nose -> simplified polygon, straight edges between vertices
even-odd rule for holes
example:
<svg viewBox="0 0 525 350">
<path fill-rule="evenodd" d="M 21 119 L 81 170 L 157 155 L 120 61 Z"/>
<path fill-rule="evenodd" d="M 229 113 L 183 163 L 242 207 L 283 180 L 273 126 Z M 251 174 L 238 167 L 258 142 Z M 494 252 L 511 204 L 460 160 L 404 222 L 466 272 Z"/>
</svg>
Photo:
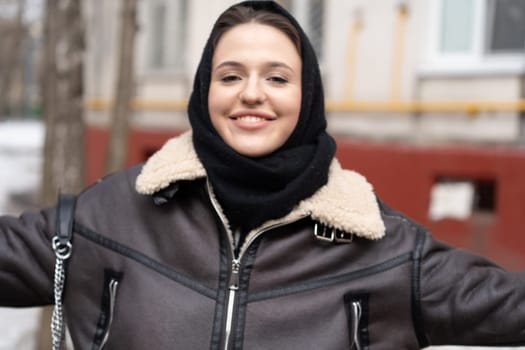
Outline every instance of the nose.
<svg viewBox="0 0 525 350">
<path fill-rule="evenodd" d="M 248 105 L 254 105 L 259 104 L 265 101 L 266 95 L 264 91 L 260 81 L 255 78 L 250 78 L 246 80 L 240 93 L 240 98 L 242 102 Z"/>
</svg>

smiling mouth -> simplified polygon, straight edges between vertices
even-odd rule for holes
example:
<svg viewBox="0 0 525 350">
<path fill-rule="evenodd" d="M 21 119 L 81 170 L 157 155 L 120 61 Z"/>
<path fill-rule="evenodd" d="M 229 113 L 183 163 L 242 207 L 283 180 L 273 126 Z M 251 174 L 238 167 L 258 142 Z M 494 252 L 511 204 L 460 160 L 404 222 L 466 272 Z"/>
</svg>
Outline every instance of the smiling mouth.
<svg viewBox="0 0 525 350">
<path fill-rule="evenodd" d="M 244 111 L 238 111 L 237 113 L 233 113 L 230 117 L 232 120 L 237 121 L 244 123 L 260 123 L 272 121 L 276 119 L 276 117 L 270 114 L 261 111 L 248 110 Z"/>
<path fill-rule="evenodd" d="M 265 121 L 270 121 L 273 119 L 250 115 L 244 115 L 246 116 L 233 117 L 234 120 L 236 120 L 249 123 L 255 123 Z"/>
</svg>

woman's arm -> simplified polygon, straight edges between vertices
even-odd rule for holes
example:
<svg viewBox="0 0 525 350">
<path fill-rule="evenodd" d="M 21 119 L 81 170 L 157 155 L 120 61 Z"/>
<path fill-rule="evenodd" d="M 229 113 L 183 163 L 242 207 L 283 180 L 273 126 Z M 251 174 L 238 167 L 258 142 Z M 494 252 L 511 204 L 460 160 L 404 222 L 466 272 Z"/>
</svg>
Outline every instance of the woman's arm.
<svg viewBox="0 0 525 350">
<path fill-rule="evenodd" d="M 53 208 L 36 213 L 26 213 L 19 217 L 0 216 L 0 306 L 9 306 L 13 307 L 24 306 L 35 306 L 53 303 L 53 272 L 55 255 L 51 245 L 51 239 L 54 233 L 55 225 L 55 213 Z"/>
<path fill-rule="evenodd" d="M 430 345 L 439 345 L 443 344 L 500 346 L 525 345 L 525 272 L 509 272 L 481 257 L 436 241 L 428 236 L 422 247 L 421 255 L 420 284 L 420 305 L 424 332 Z"/>
</svg>

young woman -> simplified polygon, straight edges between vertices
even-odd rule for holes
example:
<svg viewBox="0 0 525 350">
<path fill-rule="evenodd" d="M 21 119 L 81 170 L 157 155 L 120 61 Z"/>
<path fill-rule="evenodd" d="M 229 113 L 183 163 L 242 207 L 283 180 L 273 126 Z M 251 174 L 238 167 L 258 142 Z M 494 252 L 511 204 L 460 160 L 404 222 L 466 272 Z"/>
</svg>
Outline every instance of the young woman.
<svg viewBox="0 0 525 350">
<path fill-rule="evenodd" d="M 370 184 L 358 173 L 342 169 L 334 157 L 335 143 L 327 133 L 321 79 L 314 51 L 295 19 L 274 2 L 251 1 L 232 6 L 220 16 L 203 51 L 188 109 L 192 131 L 171 140 L 144 165 L 139 165 L 101 180 L 78 196 L 73 224 L 72 256 L 67 261 L 64 300 L 68 324 L 76 349 L 403 349 L 418 349 L 432 344 L 525 345 L 525 273 L 509 273 L 481 258 L 434 241 L 424 229 L 377 200 Z M 55 254 L 51 246 L 55 230 L 67 229 L 68 220 L 55 221 L 63 207 L 0 220 L 0 305 L 29 306 L 52 304 Z"/>
</svg>

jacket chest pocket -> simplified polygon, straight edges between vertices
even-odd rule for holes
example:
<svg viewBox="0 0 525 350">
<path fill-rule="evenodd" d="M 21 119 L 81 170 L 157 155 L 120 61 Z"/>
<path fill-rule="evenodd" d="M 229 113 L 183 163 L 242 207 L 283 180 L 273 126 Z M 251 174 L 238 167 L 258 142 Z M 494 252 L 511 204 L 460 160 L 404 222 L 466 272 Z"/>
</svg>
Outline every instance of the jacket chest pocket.
<svg viewBox="0 0 525 350">
<path fill-rule="evenodd" d="M 102 293 L 100 313 L 98 320 L 93 343 L 92 350 L 100 350 L 104 349 L 110 334 L 111 327 L 114 317 L 118 291 L 122 278 L 122 273 L 107 269 L 105 271 L 105 276 Z"/>
<path fill-rule="evenodd" d="M 368 294 L 359 294 L 347 293 L 344 297 L 345 308 L 347 317 L 349 339 L 350 343 L 350 350 L 369 350 L 368 313 Z"/>
</svg>

